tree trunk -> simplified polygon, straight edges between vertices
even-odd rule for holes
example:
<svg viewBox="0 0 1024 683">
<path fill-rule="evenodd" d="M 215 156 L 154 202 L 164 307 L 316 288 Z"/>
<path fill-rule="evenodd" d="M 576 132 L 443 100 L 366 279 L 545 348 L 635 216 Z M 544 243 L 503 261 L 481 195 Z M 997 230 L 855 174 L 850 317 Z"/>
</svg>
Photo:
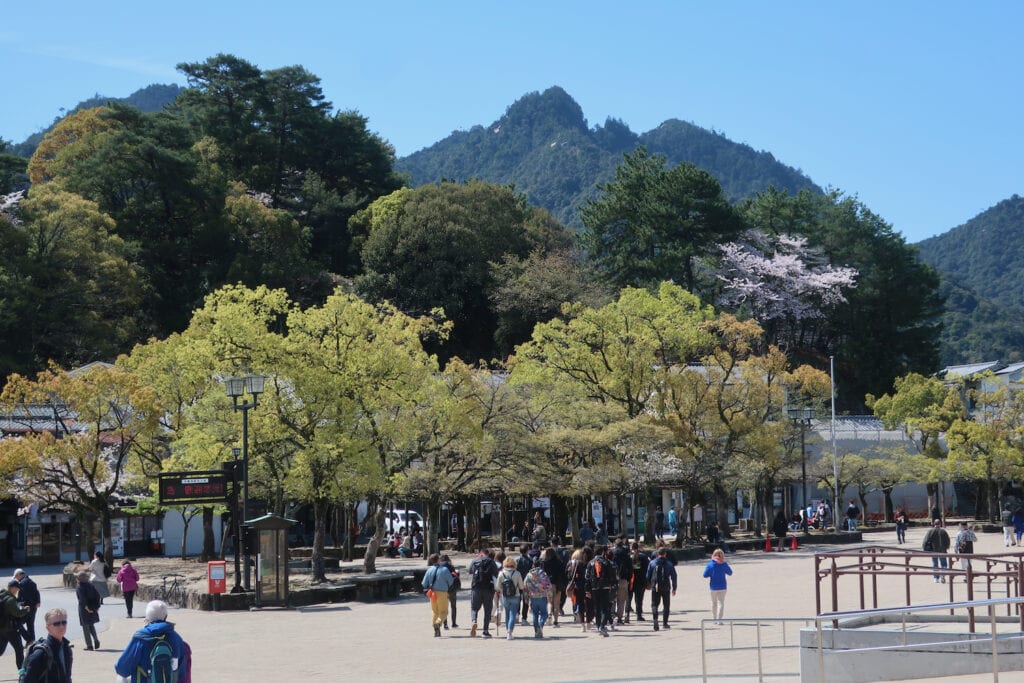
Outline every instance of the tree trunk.
<svg viewBox="0 0 1024 683">
<path fill-rule="evenodd" d="M 579 501 L 579 497 L 573 496 L 565 502 L 571 507 L 570 514 L 571 517 L 569 525 L 573 547 L 581 547 L 580 536 L 580 527 L 579 522 L 580 518 Z"/>
<path fill-rule="evenodd" d="M 202 511 L 203 543 L 201 557 L 201 561 L 205 563 L 216 557 L 215 538 L 213 523 L 214 517 L 214 508 L 211 506 L 203 506 Z"/>
<path fill-rule="evenodd" d="M 645 527 L 644 536 L 644 542 L 649 545 L 654 544 L 655 540 L 655 533 L 654 526 L 655 520 L 654 516 L 657 504 L 653 488 L 648 488 L 644 490 L 646 505 Z"/>
<path fill-rule="evenodd" d="M 457 550 L 461 551 L 465 551 L 467 547 L 467 536 L 466 529 L 467 519 L 465 498 L 461 496 L 456 498 L 455 506 L 457 517 Z"/>
<path fill-rule="evenodd" d="M 440 552 L 438 531 L 440 527 L 441 508 L 442 500 L 433 497 L 426 500 L 427 518 L 426 516 L 427 530 L 425 541 L 425 555 Z"/>
<path fill-rule="evenodd" d="M 313 500 L 314 522 L 313 546 L 311 552 L 311 583 L 322 583 L 326 581 L 324 555 L 326 532 L 326 510 L 328 506 L 324 500 L 317 498 Z"/>
<path fill-rule="evenodd" d="M 190 515 L 186 514 L 185 507 L 178 511 L 182 518 L 183 522 L 180 550 L 180 559 L 183 561 L 187 560 L 187 543 L 188 531 L 194 515 Z"/>
<path fill-rule="evenodd" d="M 383 536 L 384 526 L 385 508 L 377 499 L 368 500 L 368 511 L 367 516 L 373 515 L 374 529 L 374 534 L 370 537 L 364 557 L 364 568 L 363 570 L 365 574 L 372 574 L 376 572 L 376 559 L 378 550 Z"/>
</svg>

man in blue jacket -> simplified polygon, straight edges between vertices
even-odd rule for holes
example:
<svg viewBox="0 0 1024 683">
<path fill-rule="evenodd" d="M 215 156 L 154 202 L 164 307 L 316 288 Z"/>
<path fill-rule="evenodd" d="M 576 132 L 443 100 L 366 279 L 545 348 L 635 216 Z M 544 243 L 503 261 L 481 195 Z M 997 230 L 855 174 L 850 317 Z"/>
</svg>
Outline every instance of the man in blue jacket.
<svg viewBox="0 0 1024 683">
<path fill-rule="evenodd" d="M 677 578 L 676 569 L 668 558 L 667 548 L 661 547 L 658 551 L 657 556 L 649 565 L 647 571 L 647 582 L 651 593 L 654 631 L 659 631 L 658 614 L 659 603 L 663 604 L 663 629 L 670 629 L 668 619 L 670 608 L 670 592 L 673 597 L 677 590 Z"/>
<path fill-rule="evenodd" d="M 115 671 L 120 677 L 120 683 L 141 683 L 148 680 L 151 668 L 164 665 L 161 652 L 166 650 L 163 644 L 169 645 L 171 662 L 169 668 L 173 671 L 172 680 L 179 681 L 184 678 L 188 666 L 186 646 L 180 635 L 176 632 L 173 624 L 167 621 L 167 606 L 163 601 L 155 600 L 147 605 L 145 614 L 147 623 L 133 635 L 132 639 L 115 665 Z"/>
</svg>

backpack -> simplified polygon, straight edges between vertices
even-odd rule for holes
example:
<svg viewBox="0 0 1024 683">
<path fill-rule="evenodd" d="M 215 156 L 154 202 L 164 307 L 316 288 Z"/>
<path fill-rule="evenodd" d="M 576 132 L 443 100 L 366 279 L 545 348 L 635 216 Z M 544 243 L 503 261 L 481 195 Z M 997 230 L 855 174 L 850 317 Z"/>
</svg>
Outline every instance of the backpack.
<svg viewBox="0 0 1024 683">
<path fill-rule="evenodd" d="M 481 557 L 474 560 L 471 566 L 471 588 L 475 589 L 487 587 L 490 583 L 488 579 L 491 559 L 487 557 Z"/>
<path fill-rule="evenodd" d="M 41 680 L 45 680 L 47 677 L 53 664 L 54 657 L 46 637 L 41 637 L 29 645 L 25 652 L 25 656 L 24 661 L 26 662 L 31 654 L 36 651 L 41 649 L 45 654 L 47 663 Z M 27 667 L 23 666 L 19 674 L 19 683 L 25 683 L 27 675 Z"/>
<path fill-rule="evenodd" d="M 150 683 L 176 683 L 178 679 L 178 672 L 174 670 L 172 665 L 174 657 L 173 650 L 165 636 L 153 637 L 153 643 L 148 660 L 150 665 L 148 674 L 140 665 L 138 669 L 138 680 Z"/>
<path fill-rule="evenodd" d="M 514 580 L 512 572 L 506 571 L 502 573 L 501 587 L 502 595 L 507 598 L 511 598 L 516 596 L 518 592 Z"/>
<path fill-rule="evenodd" d="M 113 573 L 112 569 L 109 564 L 105 563 L 103 565 L 103 574 L 105 579 L 109 579 Z"/>
<path fill-rule="evenodd" d="M 663 592 L 669 590 L 671 583 L 666 567 L 667 562 L 660 560 L 655 560 L 655 568 L 652 577 L 652 590 Z"/>
<path fill-rule="evenodd" d="M 520 555 L 516 561 L 516 570 L 519 571 L 520 575 L 524 577 L 528 574 L 531 569 L 533 564 L 532 559 L 528 556 Z"/>
</svg>

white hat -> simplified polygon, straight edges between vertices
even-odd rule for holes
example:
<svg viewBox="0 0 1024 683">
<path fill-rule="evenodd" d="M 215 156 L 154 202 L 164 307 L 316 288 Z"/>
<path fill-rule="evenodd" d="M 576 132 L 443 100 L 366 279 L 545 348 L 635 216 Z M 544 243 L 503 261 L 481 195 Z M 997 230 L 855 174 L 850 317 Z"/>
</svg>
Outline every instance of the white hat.
<svg viewBox="0 0 1024 683">
<path fill-rule="evenodd" d="M 146 620 L 150 622 L 159 622 L 167 620 L 167 604 L 159 600 L 154 600 L 147 604 L 145 614 Z"/>
<path fill-rule="evenodd" d="M 21 568 L 17 568 L 14 572 L 12 576 L 17 577 L 25 574 L 25 571 Z"/>
</svg>

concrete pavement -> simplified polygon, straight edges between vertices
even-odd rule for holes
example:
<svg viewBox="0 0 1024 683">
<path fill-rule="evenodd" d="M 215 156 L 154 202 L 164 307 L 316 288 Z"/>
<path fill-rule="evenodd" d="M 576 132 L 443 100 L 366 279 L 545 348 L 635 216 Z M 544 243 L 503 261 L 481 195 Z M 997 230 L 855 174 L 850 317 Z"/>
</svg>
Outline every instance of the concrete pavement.
<svg viewBox="0 0 1024 683">
<path fill-rule="evenodd" d="M 547 626 L 543 642 L 532 639 L 532 627 L 519 627 L 516 640 L 469 638 L 469 591 L 460 592 L 458 608 L 459 629 L 446 631 L 441 639 L 432 637 L 429 602 L 421 596 L 406 595 L 395 601 L 374 604 L 352 603 L 317 605 L 299 609 L 212 613 L 173 609 L 171 619 L 193 649 L 195 681 L 325 681 L 426 678 L 440 680 L 483 675 L 495 681 L 527 676 L 533 681 L 692 681 L 701 679 L 700 619 L 710 616 L 707 583 L 701 576 L 705 561 L 678 564 L 680 590 L 672 604 L 671 631 L 652 632 L 650 621 L 622 627 L 606 639 L 567 623 L 558 629 Z M 781 553 L 746 552 L 727 556 L 734 571 L 729 583 L 726 617 L 810 617 L 815 609 L 813 553 L 828 549 L 817 545 L 803 549 Z M 80 628 L 69 632 L 75 643 L 75 681 L 113 681 L 113 664 L 134 631 L 144 623 L 140 619 L 126 620 L 119 598 L 106 600 L 100 634 L 101 651 L 85 653 Z M 43 611 L 54 602 L 74 602 L 74 593 L 60 587 L 57 575 L 45 575 L 32 573 L 43 592 Z M 769 662 L 773 680 L 791 680 L 798 669 L 796 650 L 779 650 Z M 722 675 L 737 674 L 750 666 L 740 661 L 746 653 L 718 654 L 711 657 L 711 669 Z M 915 588 L 914 603 L 944 601 L 946 585 L 924 582 Z M 1001 533 L 980 535 L 976 552 L 1003 552 Z M 880 600 L 886 607 L 901 604 L 902 584 L 880 586 Z M 721 645 L 738 632 L 736 625 L 709 630 L 710 646 Z M 13 656 L 0 657 L 0 681 L 15 681 Z M 868 535 L 864 544 L 896 546 L 894 533 Z M 378 569 L 421 566 L 423 561 L 379 560 Z M 909 549 L 919 549 L 924 528 L 908 532 Z M 990 677 L 959 677 L 957 682 L 991 681 Z M 452 557 L 463 568 L 469 556 Z M 732 676 L 725 680 L 757 680 Z M 75 609 L 68 610 L 77 623 Z"/>
</svg>

